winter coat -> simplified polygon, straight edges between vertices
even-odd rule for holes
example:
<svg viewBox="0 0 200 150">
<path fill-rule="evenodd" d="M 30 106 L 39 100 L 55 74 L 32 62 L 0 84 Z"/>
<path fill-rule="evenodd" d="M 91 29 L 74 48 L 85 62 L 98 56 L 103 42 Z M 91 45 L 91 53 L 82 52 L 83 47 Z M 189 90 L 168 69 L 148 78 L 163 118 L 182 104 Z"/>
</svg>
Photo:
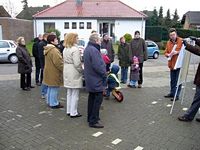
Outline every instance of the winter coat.
<svg viewBox="0 0 200 150">
<path fill-rule="evenodd" d="M 102 53 L 102 57 L 105 63 L 106 64 L 110 64 L 110 59 L 107 55 L 103 54 Z"/>
<path fill-rule="evenodd" d="M 16 49 L 16 54 L 18 58 L 18 73 L 23 74 L 27 73 L 31 73 L 32 71 L 32 61 L 30 55 L 25 47 L 26 46 L 18 45 Z"/>
<path fill-rule="evenodd" d="M 81 55 L 79 49 L 77 45 L 74 46 L 70 48 L 65 48 L 63 52 L 64 67 L 63 72 L 64 83 L 64 87 L 71 88 L 81 88 L 83 84 L 82 77 L 82 72 Z"/>
<path fill-rule="evenodd" d="M 45 62 L 44 57 L 45 59 L 44 54 L 44 48 L 47 44 L 47 40 L 46 42 L 43 38 L 43 40 L 39 42 L 38 47 L 38 54 L 40 62 L 41 68 L 44 68 Z"/>
<path fill-rule="evenodd" d="M 37 38 L 35 38 L 34 41 L 32 48 L 32 53 L 33 57 L 38 58 L 39 58 L 39 52 L 38 54 L 39 50 L 38 52 L 38 47 L 40 40 Z"/>
<path fill-rule="evenodd" d="M 200 40 L 198 40 L 196 41 L 196 45 L 198 45 L 198 46 L 194 46 L 187 44 L 186 46 L 186 50 L 187 50 L 196 55 L 200 56 L 200 47 L 197 47 L 200 46 Z M 198 86 L 200 86 L 200 63 L 199 63 L 197 71 L 195 76 L 194 83 L 195 84 Z"/>
<path fill-rule="evenodd" d="M 111 69 L 111 71 L 108 76 L 107 81 L 108 87 L 110 90 L 115 89 L 115 88 L 120 86 L 120 84 L 118 78 L 118 74 L 117 76 L 119 69 L 120 68 L 116 65 L 113 65 Z"/>
<path fill-rule="evenodd" d="M 104 89 L 103 83 L 105 82 L 106 78 L 106 67 L 101 55 L 100 50 L 100 46 L 97 44 L 90 42 L 89 42 L 85 50 L 84 51 L 84 73 L 86 88 L 87 91 L 92 92 L 102 92 Z"/>
<path fill-rule="evenodd" d="M 140 68 L 139 67 L 139 63 L 138 65 L 137 63 L 138 66 L 135 65 L 137 64 L 132 64 L 131 65 L 130 78 L 130 80 L 133 80 L 138 81 L 139 79 L 139 72 Z"/>
<path fill-rule="evenodd" d="M 49 45 L 45 46 L 44 52 L 45 60 L 44 74 L 44 78 L 43 80 L 44 84 L 48 85 L 49 86 L 62 86 L 63 84 L 63 60 L 60 52 L 58 48 L 51 44 L 47 44 Z"/>
<path fill-rule="evenodd" d="M 129 45 L 125 43 L 123 44 L 121 43 L 118 48 L 118 53 L 119 65 L 122 67 L 129 67 L 130 63 L 129 58 Z"/>
<path fill-rule="evenodd" d="M 167 55 L 170 54 L 175 44 L 177 44 L 176 50 L 178 53 L 181 49 L 182 45 L 182 38 L 178 37 L 177 38 L 175 42 L 175 43 L 170 40 L 167 42 L 165 52 L 164 53 L 167 58 Z M 168 61 L 168 67 L 171 69 L 169 70 L 173 70 L 177 60 L 178 56 L 178 54 L 177 54 L 173 56 L 172 56 L 171 60 Z"/>
<path fill-rule="evenodd" d="M 101 48 L 104 49 L 106 49 L 108 53 L 109 54 L 107 54 L 110 59 L 111 63 L 114 61 L 115 53 L 114 54 L 114 49 L 112 43 L 112 41 L 107 40 L 109 41 L 103 40 L 101 44 Z"/>
<path fill-rule="evenodd" d="M 137 56 L 139 60 L 139 63 L 142 63 L 148 59 L 147 46 L 146 48 L 145 40 L 141 38 L 136 39 L 135 37 L 131 42 L 129 46 L 129 59 L 132 64 L 132 58 L 135 56 Z"/>
</svg>

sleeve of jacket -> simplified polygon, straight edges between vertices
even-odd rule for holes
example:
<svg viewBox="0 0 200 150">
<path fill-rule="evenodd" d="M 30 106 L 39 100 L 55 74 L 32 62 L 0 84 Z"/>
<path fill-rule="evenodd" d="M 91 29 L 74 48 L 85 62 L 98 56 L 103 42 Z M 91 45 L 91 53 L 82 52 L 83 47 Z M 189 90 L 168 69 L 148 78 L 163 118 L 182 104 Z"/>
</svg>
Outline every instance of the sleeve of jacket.
<svg viewBox="0 0 200 150">
<path fill-rule="evenodd" d="M 143 44 L 144 56 L 144 60 L 145 62 L 148 58 L 147 46 L 146 45 L 145 40 L 143 40 Z"/>
<path fill-rule="evenodd" d="M 183 44 L 182 43 L 182 38 L 179 38 L 177 42 L 176 52 L 177 51 L 179 53 L 181 49 Z"/>
<path fill-rule="evenodd" d="M 96 73 L 97 72 L 100 76 L 105 77 L 106 75 L 106 69 L 105 64 L 99 51 L 98 53 L 96 50 L 92 50 L 90 51 L 91 53 L 91 57 L 90 55 L 92 66 Z"/>
<path fill-rule="evenodd" d="M 16 54 L 18 58 L 19 61 L 24 64 L 27 65 L 27 61 L 26 60 L 23 56 L 22 52 L 18 46 L 16 49 Z"/>
<path fill-rule="evenodd" d="M 112 58 L 114 62 L 115 54 L 114 50 L 113 45 L 111 40 L 111 45 L 112 57 Z"/>
<path fill-rule="evenodd" d="M 200 39 L 197 39 L 196 41 L 196 45 L 200 46 Z"/>
<path fill-rule="evenodd" d="M 187 50 L 192 53 L 196 55 L 200 56 L 200 47 L 196 45 L 194 46 L 193 46 L 189 44 L 186 45 L 186 50 Z"/>
<path fill-rule="evenodd" d="M 131 64 L 132 62 L 133 53 L 132 50 L 132 44 L 130 42 L 129 47 L 129 60 Z"/>
<path fill-rule="evenodd" d="M 63 71 L 63 60 L 60 52 L 58 51 L 60 50 L 55 50 L 55 51 L 52 56 L 53 57 L 52 60 L 54 64 L 59 71 Z"/>
<path fill-rule="evenodd" d="M 121 60 L 121 48 L 119 44 L 118 49 L 118 59 Z"/>
<path fill-rule="evenodd" d="M 164 54 L 167 58 L 170 53 L 168 46 L 169 48 L 168 44 L 169 46 L 169 40 L 166 45 L 166 47 L 164 53 Z"/>
<path fill-rule="evenodd" d="M 32 55 L 35 57 L 37 57 L 37 44 L 35 42 L 32 47 Z"/>
<path fill-rule="evenodd" d="M 77 47 L 77 51 L 76 49 L 73 53 L 73 60 L 75 68 L 79 71 L 77 72 L 80 72 L 81 74 L 82 70 L 81 59 L 81 55 L 79 50 L 78 49 Z"/>
</svg>

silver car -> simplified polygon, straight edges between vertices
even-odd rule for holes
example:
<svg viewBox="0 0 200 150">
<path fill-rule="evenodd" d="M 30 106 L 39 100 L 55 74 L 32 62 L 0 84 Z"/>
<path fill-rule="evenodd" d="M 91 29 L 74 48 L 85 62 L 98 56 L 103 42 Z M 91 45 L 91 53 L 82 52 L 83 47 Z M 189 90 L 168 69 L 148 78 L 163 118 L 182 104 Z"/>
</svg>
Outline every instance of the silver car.
<svg viewBox="0 0 200 150">
<path fill-rule="evenodd" d="M 18 59 L 16 55 L 16 50 L 17 46 L 15 42 L 11 40 L 0 40 L 0 62 L 6 62 L 17 63 L 18 61 Z"/>
</svg>

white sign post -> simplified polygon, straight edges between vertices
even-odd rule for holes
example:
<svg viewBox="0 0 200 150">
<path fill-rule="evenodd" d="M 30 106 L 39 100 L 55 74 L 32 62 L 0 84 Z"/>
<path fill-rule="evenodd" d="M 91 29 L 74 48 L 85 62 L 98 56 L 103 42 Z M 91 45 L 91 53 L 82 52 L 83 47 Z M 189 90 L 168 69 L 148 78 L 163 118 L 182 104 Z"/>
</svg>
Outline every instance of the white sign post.
<svg viewBox="0 0 200 150">
<path fill-rule="evenodd" d="M 185 46 L 183 44 L 181 49 L 175 65 L 174 69 L 180 68 L 179 78 L 178 79 L 177 86 L 174 98 L 173 97 L 173 102 L 170 112 L 171 115 L 175 104 L 176 95 L 177 97 L 178 87 L 182 84 L 184 84 L 184 88 L 182 96 L 181 104 L 183 103 L 183 99 L 185 94 L 186 84 L 187 77 L 188 73 L 189 63 L 190 63 L 191 53 L 185 50 Z"/>
</svg>

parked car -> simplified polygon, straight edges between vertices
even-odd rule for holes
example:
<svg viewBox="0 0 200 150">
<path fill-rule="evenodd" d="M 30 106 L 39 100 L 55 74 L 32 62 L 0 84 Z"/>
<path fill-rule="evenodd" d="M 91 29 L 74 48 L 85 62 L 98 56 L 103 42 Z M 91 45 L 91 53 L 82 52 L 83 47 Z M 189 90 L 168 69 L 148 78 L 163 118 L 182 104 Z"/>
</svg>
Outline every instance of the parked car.
<svg viewBox="0 0 200 150">
<path fill-rule="evenodd" d="M 16 55 L 16 50 L 17 46 L 15 42 L 11 40 L 0 40 L 0 62 L 10 62 L 14 64 L 18 62 L 18 59 Z"/>
<path fill-rule="evenodd" d="M 154 42 L 149 40 L 144 41 L 146 42 L 148 54 L 148 57 L 151 58 L 153 57 L 154 59 L 158 59 L 160 52 L 158 45 Z"/>
</svg>

